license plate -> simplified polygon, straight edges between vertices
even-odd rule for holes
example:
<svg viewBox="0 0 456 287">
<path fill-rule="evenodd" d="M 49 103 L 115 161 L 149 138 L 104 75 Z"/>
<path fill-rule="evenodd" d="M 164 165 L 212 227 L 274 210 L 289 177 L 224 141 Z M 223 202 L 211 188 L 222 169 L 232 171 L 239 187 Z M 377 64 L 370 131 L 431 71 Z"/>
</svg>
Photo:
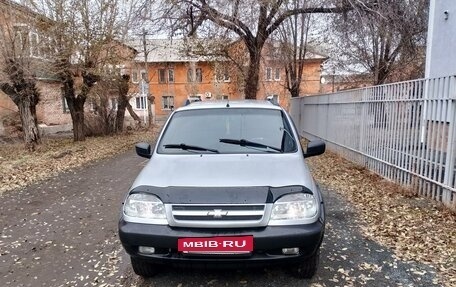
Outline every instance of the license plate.
<svg viewBox="0 0 456 287">
<path fill-rule="evenodd" d="M 185 253 L 200 253 L 215 254 L 219 253 L 221 254 L 225 253 L 229 254 L 244 253 L 248 253 L 253 251 L 253 236 L 237 236 L 233 237 L 213 237 L 195 238 L 197 237 L 189 238 L 178 238 L 178 251 Z"/>
</svg>

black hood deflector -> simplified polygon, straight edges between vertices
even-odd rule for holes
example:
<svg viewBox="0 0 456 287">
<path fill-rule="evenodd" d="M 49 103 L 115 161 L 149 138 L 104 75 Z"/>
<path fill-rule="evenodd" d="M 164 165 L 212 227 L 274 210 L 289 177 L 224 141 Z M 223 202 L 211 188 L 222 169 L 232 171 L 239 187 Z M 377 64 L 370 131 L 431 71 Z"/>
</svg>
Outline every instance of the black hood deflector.
<svg viewBox="0 0 456 287">
<path fill-rule="evenodd" d="M 265 187 L 163 187 L 139 186 L 130 191 L 130 193 L 147 193 L 155 195 L 161 199 L 166 204 L 248 204 L 271 203 L 275 202 L 277 199 L 286 194 L 302 192 L 312 194 L 311 190 L 303 186 Z"/>
</svg>

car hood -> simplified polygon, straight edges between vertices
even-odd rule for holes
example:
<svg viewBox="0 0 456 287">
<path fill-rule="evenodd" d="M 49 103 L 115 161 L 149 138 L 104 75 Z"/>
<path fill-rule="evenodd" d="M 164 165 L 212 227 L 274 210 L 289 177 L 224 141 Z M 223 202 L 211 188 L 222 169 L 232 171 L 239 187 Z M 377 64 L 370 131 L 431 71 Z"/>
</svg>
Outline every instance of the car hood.
<svg viewBox="0 0 456 287">
<path fill-rule="evenodd" d="M 154 154 L 132 185 L 132 189 L 139 186 L 170 187 L 232 187 L 261 186 L 278 187 L 296 185 L 304 186 L 312 190 L 314 189 L 314 184 L 313 180 L 301 154 L 297 153 L 291 153 L 289 154 L 208 154 L 176 155 Z"/>
</svg>

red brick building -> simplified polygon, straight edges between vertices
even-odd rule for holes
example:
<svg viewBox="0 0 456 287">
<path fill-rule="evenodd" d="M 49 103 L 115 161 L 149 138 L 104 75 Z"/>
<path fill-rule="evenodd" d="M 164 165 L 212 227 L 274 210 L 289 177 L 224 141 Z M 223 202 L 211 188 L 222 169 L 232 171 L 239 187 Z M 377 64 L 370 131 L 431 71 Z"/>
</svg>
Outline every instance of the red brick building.
<svg viewBox="0 0 456 287">
<path fill-rule="evenodd" d="M 240 65 L 245 66 L 247 62 L 245 50 L 239 47 L 243 43 L 235 42 L 232 48 L 235 53 L 240 53 L 231 57 L 239 60 L 236 64 L 220 56 L 200 56 L 189 52 L 189 43 L 182 39 L 164 40 L 146 40 L 146 49 L 147 57 L 145 62 L 143 42 L 138 40 L 129 44 L 139 52 L 130 70 L 132 90 L 135 94 L 131 102 L 136 111 L 140 114 L 144 114 L 146 109 L 145 100 L 147 92 L 155 97 L 154 113 L 158 119 L 165 118 L 173 109 L 184 105 L 188 101 L 203 100 L 238 100 L 244 98 L 242 73 L 238 70 Z M 260 77 L 257 98 L 262 99 L 269 97 L 275 97 L 281 105 L 287 108 L 289 104 L 290 95 L 285 86 L 285 71 L 283 62 L 278 59 L 267 55 L 272 46 L 268 44 L 264 49 L 260 70 Z M 305 61 L 301 89 L 302 95 L 316 94 L 320 92 L 320 83 L 321 65 L 327 58 L 316 53 L 308 53 Z"/>
<path fill-rule="evenodd" d="M 49 35 L 47 31 L 52 24 L 52 21 L 13 1 L 5 0 L 0 0 L 0 40 L 2 47 L 0 55 L 0 82 L 8 81 L 8 75 L 5 74 L 5 59 L 13 48 L 15 53 L 19 53 L 26 63 L 29 72 L 37 81 L 37 87 L 41 94 L 41 101 L 37 107 L 37 115 L 39 123 L 47 125 L 59 125 L 71 122 L 70 116 L 65 106 L 61 91 L 61 86 L 58 80 L 51 71 Z M 7 133 L 9 124 L 17 124 L 18 116 L 18 110 L 16 106 L 7 95 L 0 91 L 0 134 Z"/>
</svg>

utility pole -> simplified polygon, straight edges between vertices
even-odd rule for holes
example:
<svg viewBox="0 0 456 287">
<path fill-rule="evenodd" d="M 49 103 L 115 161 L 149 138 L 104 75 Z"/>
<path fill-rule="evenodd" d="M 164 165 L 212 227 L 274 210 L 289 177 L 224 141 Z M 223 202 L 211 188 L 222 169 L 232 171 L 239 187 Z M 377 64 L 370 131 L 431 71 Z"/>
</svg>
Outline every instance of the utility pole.
<svg viewBox="0 0 456 287">
<path fill-rule="evenodd" d="M 152 104 L 154 101 L 154 97 L 151 95 L 150 90 L 150 81 L 149 77 L 148 58 L 149 51 L 147 49 L 147 44 L 146 37 L 147 33 L 144 27 L 142 30 L 143 54 L 144 52 L 144 67 L 146 74 L 145 79 L 140 80 L 144 81 L 147 88 L 147 89 L 144 90 L 148 92 L 146 93 L 147 101 L 147 105 L 148 123 L 148 127 L 151 128 L 153 123 L 153 117 Z"/>
<path fill-rule="evenodd" d="M 147 59 L 148 55 L 147 46 L 146 37 L 147 33 L 144 27 L 142 30 L 142 40 L 143 44 L 144 60 L 144 64 L 146 71 L 147 73 L 148 71 L 148 63 Z M 147 78 L 147 82 L 149 82 L 148 77 Z"/>
</svg>

